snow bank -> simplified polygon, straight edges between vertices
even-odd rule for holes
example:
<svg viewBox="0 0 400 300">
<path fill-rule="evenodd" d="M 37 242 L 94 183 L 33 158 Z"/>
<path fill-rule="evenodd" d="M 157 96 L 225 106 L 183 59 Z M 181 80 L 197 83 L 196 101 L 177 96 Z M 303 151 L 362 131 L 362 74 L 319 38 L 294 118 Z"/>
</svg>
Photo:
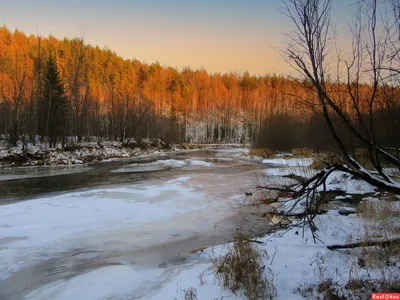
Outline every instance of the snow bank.
<svg viewBox="0 0 400 300">
<path fill-rule="evenodd" d="M 73 193 L 10 205 L 0 206 L 0 242 L 12 238 L 12 247 L 0 248 L 0 279 L 6 277 L 12 272 L 28 265 L 38 259 L 45 259 L 42 248 L 53 249 L 64 243 L 70 246 L 80 238 L 86 238 L 94 232 L 111 231 L 158 221 L 167 226 L 177 215 L 206 207 L 209 203 L 205 192 L 201 189 L 194 192 L 192 177 L 187 176 L 175 178 L 162 183 L 146 186 L 137 185 L 112 188 L 105 188 Z M 186 264 L 174 266 L 140 266 L 129 264 L 102 267 L 73 278 L 63 280 L 41 287 L 27 295 L 26 299 L 74 299 L 78 298 L 93 299 L 184 299 L 184 290 L 195 287 L 198 300 L 222 298 L 237 299 L 246 299 L 241 296 L 235 296 L 229 291 L 223 290 L 214 277 L 210 256 L 217 257 L 224 255 L 231 243 L 204 250 L 203 252 L 194 254 Z M 304 299 L 296 290 L 301 286 L 319 283 L 321 279 L 318 270 L 323 270 L 325 276 L 339 282 L 347 283 L 350 267 L 356 263 L 357 256 L 339 251 L 331 251 L 326 248 L 327 244 L 346 243 L 350 236 L 363 231 L 363 223 L 357 215 L 342 216 L 339 209 L 334 209 L 323 215 L 316 216 L 315 222 L 319 229 L 318 234 L 319 241 L 315 243 L 308 228 L 297 227 L 260 238 L 264 244 L 259 246 L 261 250 L 266 250 L 270 258 L 265 258 L 264 264 L 274 273 L 277 290 L 277 299 Z M 341 190 L 348 193 L 361 194 L 375 191 L 370 185 L 353 179 L 341 172 L 334 172 L 327 178 L 327 190 Z M 286 173 L 286 168 L 280 169 L 268 169 L 264 172 L 272 176 L 271 180 L 279 182 Z M 158 160 L 157 165 L 179 166 L 190 165 L 192 161 Z M 299 166 L 298 159 L 272 159 L 277 163 L 288 167 Z M 288 210 L 296 200 L 284 199 L 282 210 Z M 221 186 L 216 178 L 209 179 L 209 174 L 202 174 L 216 186 Z M 197 177 L 195 183 L 199 186 L 205 183 Z M 303 199 L 295 209 L 301 212 Z M 312 161 L 308 160 L 302 167 L 308 166 Z M 232 187 L 232 182 L 224 182 L 225 185 Z M 238 199 L 235 195 L 224 200 Z M 206 185 L 204 189 L 211 190 L 212 186 Z M 219 195 L 227 196 L 218 190 Z M 212 226 L 206 217 L 205 222 Z"/>
<path fill-rule="evenodd" d="M 321 230 L 319 236 L 325 244 L 320 242 L 314 243 L 310 231 L 306 229 L 303 237 L 301 228 L 294 228 L 288 231 L 283 230 L 260 239 L 264 244 L 259 246 L 261 250 L 267 250 L 268 256 L 264 262 L 275 276 L 274 280 L 277 290 L 277 299 L 304 299 L 301 295 L 296 293 L 296 289 L 302 284 L 311 284 L 320 282 L 319 274 L 315 270 L 319 265 L 318 256 L 323 255 L 328 258 L 323 266 L 326 270 L 326 275 L 340 276 L 345 280 L 348 275 L 348 268 L 356 258 L 339 252 L 334 252 L 327 249 L 326 244 L 345 242 L 351 232 L 363 227 L 356 215 L 342 216 L 335 210 L 323 215 L 318 216 L 316 222 Z M 195 288 L 197 292 L 197 299 L 202 300 L 214 299 L 223 297 L 231 299 L 247 299 L 243 296 L 235 296 L 229 291 L 223 289 L 214 278 L 211 262 L 198 264 L 189 268 L 184 268 L 166 284 L 157 289 L 151 294 L 139 299 L 146 299 L 157 300 L 178 298 L 182 293 L 182 289 Z M 226 253 L 231 244 L 227 244 L 204 250 L 199 254 L 204 260 L 210 257 L 220 257 Z M 200 283 L 199 276 L 202 277 L 203 284 Z"/>
<path fill-rule="evenodd" d="M 350 175 L 346 173 L 340 171 L 336 171 L 331 173 L 328 177 L 326 181 L 327 185 L 327 191 L 342 191 L 348 194 L 359 194 L 374 193 L 376 189 L 371 185 L 364 181 L 355 179 Z M 321 191 L 324 190 L 322 186 L 317 190 Z"/>
<path fill-rule="evenodd" d="M 175 277 L 170 279 L 167 283 L 163 285 L 161 289 L 157 289 L 148 295 L 140 298 L 142 300 L 157 300 L 174 299 L 183 300 L 186 289 L 193 288 L 196 290 L 197 298 L 199 300 L 222 299 L 245 300 L 244 296 L 234 295 L 229 290 L 223 290 L 221 286 L 215 281 L 214 274 L 211 270 L 211 263 L 201 263 L 182 270 Z M 200 284 L 199 276 L 202 278 L 203 284 Z"/>
<path fill-rule="evenodd" d="M 361 180 L 357 180 L 353 178 L 349 175 L 340 171 L 336 171 L 331 173 L 328 177 L 326 181 L 326 191 L 339 191 L 348 194 L 344 196 L 336 196 L 335 199 L 338 200 L 347 200 L 352 199 L 351 194 L 357 194 L 361 195 L 375 192 L 375 188 L 369 184 Z M 303 195 L 299 197 L 292 199 L 281 198 L 278 202 L 271 204 L 275 208 L 277 212 L 282 213 L 287 213 L 290 215 L 296 215 L 304 213 L 307 198 Z M 271 178 L 277 178 L 278 182 L 279 183 L 289 185 L 284 181 L 279 181 L 280 176 L 276 176 Z M 317 188 L 317 192 L 322 192 L 324 189 L 323 185 Z M 288 179 L 287 177 L 282 179 Z"/>
<path fill-rule="evenodd" d="M 293 158 L 289 159 L 277 158 L 273 158 L 271 159 L 263 159 L 261 162 L 265 164 L 276 165 L 280 165 L 296 167 L 306 167 L 310 166 L 313 162 L 313 159 L 311 158 Z"/>
<path fill-rule="evenodd" d="M 184 291 L 193 287 L 196 291 L 198 300 L 220 299 L 224 298 L 245 300 L 245 296 L 233 295 L 229 290 L 224 290 L 215 279 L 210 258 L 223 256 L 232 244 L 227 244 L 210 248 L 193 255 L 192 259 L 185 265 L 162 268 L 146 268 L 133 265 L 111 266 L 101 268 L 71 279 L 56 282 L 29 293 L 26 299 L 39 299 L 44 300 L 57 299 L 61 300 L 78 298 L 84 296 L 85 299 L 147 299 L 151 300 L 178 299 L 184 299 Z M 345 283 L 349 280 L 349 268 L 356 263 L 357 257 L 340 251 L 331 251 L 326 248 L 327 244 L 345 243 L 353 232 L 359 232 L 363 225 L 357 215 L 341 216 L 338 210 L 333 210 L 324 215 L 316 216 L 316 223 L 320 229 L 318 233 L 323 243 L 318 241 L 314 243 L 311 233 L 306 227 L 303 233 L 302 227 L 283 230 L 258 240 L 265 243 L 259 246 L 260 250 L 266 250 L 268 254 L 263 263 L 272 271 L 277 290 L 277 299 L 305 299 L 296 291 L 299 287 L 319 283 L 321 279 L 318 270 L 323 270 L 323 275 L 336 281 Z"/>
<path fill-rule="evenodd" d="M 343 286 L 348 282 L 350 274 L 354 278 L 358 276 L 382 276 L 379 270 L 375 271 L 369 270 L 359 269 L 355 275 L 350 270 L 356 271 L 358 256 L 351 252 L 341 251 L 331 251 L 325 246 L 335 244 L 346 244 L 351 236 L 359 236 L 360 232 L 363 232 L 364 224 L 360 217 L 355 214 L 345 216 L 340 214 L 340 209 L 334 209 L 323 215 L 318 215 L 314 221 L 319 229 L 318 234 L 319 241 L 314 242 L 311 232 L 308 227 L 297 227 L 287 230 L 282 230 L 257 240 L 265 243 L 260 245 L 253 244 L 262 251 L 266 250 L 268 255 L 263 262 L 273 273 L 278 295 L 273 299 L 306 299 L 298 293 L 299 288 L 319 284 L 322 276 L 330 278 L 335 282 Z M 197 290 L 197 299 L 202 300 L 219 298 L 223 296 L 230 299 L 247 299 L 243 297 L 230 295 L 230 291 L 217 291 L 218 285 L 211 270 L 212 263 L 199 265 L 199 269 L 191 269 L 182 271 L 179 275 L 168 284 L 164 286 L 148 299 L 173 299 L 177 294 L 173 288 L 178 283 L 185 288 L 192 287 Z M 227 249 L 233 244 L 228 244 L 207 249 L 199 255 L 203 257 L 219 257 L 227 253 Z M 399 274 L 398 266 L 391 266 L 386 271 L 392 274 Z M 204 284 L 200 283 L 198 274 L 202 274 Z"/>
<path fill-rule="evenodd" d="M 177 149 L 172 147 L 167 143 L 159 139 L 143 140 L 138 143 L 133 140 L 128 144 L 114 141 L 106 141 L 84 142 L 77 144 L 69 144 L 63 149 L 60 143 L 56 148 L 48 148 L 46 143 L 38 141 L 36 146 L 29 143 L 23 150 L 22 143 L 15 147 L 6 147 L 6 145 L 0 145 L 0 165 L 11 166 L 55 165 L 73 165 L 106 160 L 116 158 L 127 158 L 152 153 L 166 151 L 173 151 Z"/>
<path fill-rule="evenodd" d="M 292 175 L 299 176 L 305 178 L 310 178 L 314 176 L 319 171 L 305 167 L 282 167 L 278 168 L 276 167 L 272 167 L 264 170 L 263 173 L 267 176 L 287 176 Z"/>
<path fill-rule="evenodd" d="M 262 178 L 262 185 L 264 186 L 280 188 L 287 186 L 292 186 L 298 184 L 299 182 L 298 180 L 286 177 L 278 176 L 267 176 Z"/>
</svg>

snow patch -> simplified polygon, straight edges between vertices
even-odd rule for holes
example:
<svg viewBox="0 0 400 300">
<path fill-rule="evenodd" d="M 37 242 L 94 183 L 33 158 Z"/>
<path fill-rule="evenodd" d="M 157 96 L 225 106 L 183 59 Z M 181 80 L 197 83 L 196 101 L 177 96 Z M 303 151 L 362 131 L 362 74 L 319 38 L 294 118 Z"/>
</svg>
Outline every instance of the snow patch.
<svg viewBox="0 0 400 300">
<path fill-rule="evenodd" d="M 196 166 L 200 166 L 209 167 L 213 165 L 211 164 L 213 163 L 200 160 L 188 159 L 185 161 L 187 162 L 191 165 Z"/>
<path fill-rule="evenodd" d="M 168 159 L 164 160 L 158 160 L 153 164 L 160 164 L 175 167 L 182 167 L 186 165 L 186 162 L 182 160 Z"/>
<path fill-rule="evenodd" d="M 336 171 L 331 173 L 328 177 L 326 181 L 327 185 L 327 191 L 342 191 L 348 194 L 358 194 L 375 193 L 375 188 L 371 185 L 364 181 L 355 179 L 350 175 L 346 173 L 340 171 Z M 318 188 L 318 191 L 322 191 L 323 187 L 322 186 Z"/>
<path fill-rule="evenodd" d="M 271 159 L 263 159 L 261 162 L 265 164 L 276 165 L 280 165 L 296 167 L 298 166 L 301 167 L 306 167 L 310 166 L 313 162 L 313 159 L 311 158 L 297 158 L 289 159 L 277 158 L 273 158 Z"/>
<path fill-rule="evenodd" d="M 314 176 L 319 171 L 305 167 L 284 167 L 280 168 L 273 167 L 266 169 L 263 171 L 264 175 L 269 176 L 287 176 L 292 175 L 299 176 L 305 178 L 310 178 Z"/>
</svg>

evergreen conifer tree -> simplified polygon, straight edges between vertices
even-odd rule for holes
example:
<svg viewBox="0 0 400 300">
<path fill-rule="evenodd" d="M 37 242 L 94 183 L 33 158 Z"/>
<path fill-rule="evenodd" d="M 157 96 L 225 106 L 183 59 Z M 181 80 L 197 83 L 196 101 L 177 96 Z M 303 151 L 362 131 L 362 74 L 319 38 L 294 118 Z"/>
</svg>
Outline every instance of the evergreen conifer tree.
<svg viewBox="0 0 400 300">
<path fill-rule="evenodd" d="M 44 85 L 41 103 L 40 104 L 39 131 L 41 135 L 46 137 L 50 147 L 55 147 L 59 137 L 62 137 L 64 143 L 64 137 L 67 123 L 68 107 L 68 101 L 64 89 L 54 57 L 51 55 L 47 63 Z"/>
</svg>

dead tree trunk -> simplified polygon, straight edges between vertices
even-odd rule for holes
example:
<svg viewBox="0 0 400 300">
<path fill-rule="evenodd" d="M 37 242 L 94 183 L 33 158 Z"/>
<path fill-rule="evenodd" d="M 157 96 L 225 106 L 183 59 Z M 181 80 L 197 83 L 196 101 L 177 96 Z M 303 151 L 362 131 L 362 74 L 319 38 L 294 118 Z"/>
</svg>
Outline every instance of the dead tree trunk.
<svg viewBox="0 0 400 300">
<path fill-rule="evenodd" d="M 330 250 L 347 249 L 363 247 L 370 247 L 374 246 L 385 247 L 392 246 L 395 244 L 400 244 L 400 238 L 396 238 L 398 239 L 385 240 L 381 241 L 364 241 L 356 243 L 347 244 L 341 245 L 332 245 L 326 247 Z"/>
</svg>

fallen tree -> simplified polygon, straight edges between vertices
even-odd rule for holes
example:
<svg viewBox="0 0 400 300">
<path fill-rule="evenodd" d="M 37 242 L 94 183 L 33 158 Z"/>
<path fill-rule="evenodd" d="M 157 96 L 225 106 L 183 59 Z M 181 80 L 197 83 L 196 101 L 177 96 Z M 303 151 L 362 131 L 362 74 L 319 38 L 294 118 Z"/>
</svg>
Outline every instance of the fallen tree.
<svg viewBox="0 0 400 300">
<path fill-rule="evenodd" d="M 391 246 L 394 244 L 400 244 L 400 238 L 395 238 L 397 239 L 383 240 L 377 240 L 365 241 L 341 245 L 330 245 L 326 247 L 330 250 L 347 249 L 349 249 L 363 247 L 371 247 L 375 246 L 384 247 Z"/>
<path fill-rule="evenodd" d="M 303 76 L 302 84 L 308 89 L 313 100 L 304 99 L 311 109 L 322 117 L 337 147 L 335 151 L 340 163 L 329 164 L 314 176 L 293 189 L 293 208 L 300 204 L 305 208 L 304 223 L 309 225 L 312 231 L 316 230 L 314 219 L 322 201 L 318 189 L 326 190 L 326 181 L 331 172 L 340 171 L 366 182 L 380 190 L 400 195 L 400 183 L 398 178 L 387 173 L 384 167 L 400 168 L 399 143 L 398 130 L 394 130 L 393 142 L 382 144 L 377 133 L 374 115 L 383 110 L 394 115 L 392 125 L 396 128 L 400 103 L 400 22 L 398 16 L 399 8 L 396 1 L 388 1 L 378 4 L 378 0 L 365 0 L 359 1 L 354 25 L 351 29 L 352 39 L 350 55 L 346 56 L 338 54 L 336 74 L 330 72 L 328 57 L 335 40 L 330 19 L 331 0 L 283 0 L 284 12 L 295 26 L 294 32 L 288 34 L 288 46 L 283 54 L 292 67 Z M 347 144 L 340 132 L 344 128 L 351 136 L 354 143 L 367 150 L 370 169 L 365 168 L 362 163 L 355 158 L 354 148 Z M 383 10 L 392 11 L 393 15 L 381 14 Z M 340 124 L 332 120 L 340 120 Z M 386 18 L 380 19 L 381 15 Z"/>
</svg>

